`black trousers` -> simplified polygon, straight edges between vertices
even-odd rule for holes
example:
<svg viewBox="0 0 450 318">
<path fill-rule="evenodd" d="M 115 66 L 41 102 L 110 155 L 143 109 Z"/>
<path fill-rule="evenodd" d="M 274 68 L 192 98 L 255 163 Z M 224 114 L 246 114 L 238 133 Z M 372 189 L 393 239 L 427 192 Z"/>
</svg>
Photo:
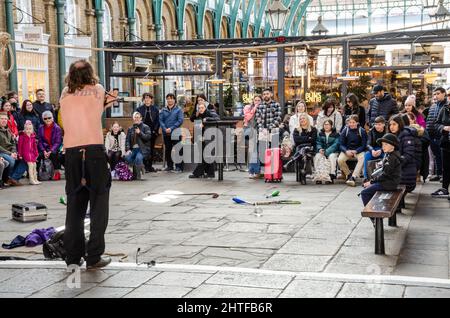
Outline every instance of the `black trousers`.
<svg viewBox="0 0 450 318">
<path fill-rule="evenodd" d="M 109 214 L 109 193 L 111 185 L 111 179 L 110 170 L 108 169 L 106 152 L 103 145 L 88 145 L 90 146 L 70 148 L 66 149 L 66 181 L 67 209 L 64 238 L 64 245 L 67 253 L 66 264 L 78 264 L 81 257 L 85 257 L 88 266 L 100 261 L 100 256 L 105 252 L 105 242 L 104 235 L 107 227 Z M 84 227 L 84 221 L 88 204 L 89 203 L 90 209 L 90 236 L 87 246 L 85 246 Z M 86 158 L 83 161 L 83 152 Z"/>
<path fill-rule="evenodd" d="M 118 162 L 121 160 L 122 156 L 122 151 L 113 151 L 109 150 L 107 156 L 108 154 L 108 163 L 109 161 L 111 171 L 113 171 Z"/>
<path fill-rule="evenodd" d="M 448 190 L 450 183 L 450 151 L 448 150 L 442 149 L 442 153 L 443 175 L 442 188 L 443 188 Z"/>
<path fill-rule="evenodd" d="M 151 170 L 153 163 L 153 156 L 155 152 L 155 145 L 157 137 L 157 135 L 156 134 L 152 134 L 151 141 L 150 139 L 151 154 L 144 158 L 144 163 L 146 171 Z"/>
<path fill-rule="evenodd" d="M 174 163 L 172 159 L 172 152 L 173 146 L 175 146 L 179 141 L 180 143 L 181 138 L 181 136 L 179 140 L 173 140 L 171 139 L 171 135 L 164 135 L 165 153 L 165 159 L 167 163 L 167 167 L 171 169 L 173 169 L 174 165 Z M 176 167 L 181 169 L 182 171 L 183 167 L 183 163 L 178 163 L 180 164 L 176 164 Z"/>
</svg>

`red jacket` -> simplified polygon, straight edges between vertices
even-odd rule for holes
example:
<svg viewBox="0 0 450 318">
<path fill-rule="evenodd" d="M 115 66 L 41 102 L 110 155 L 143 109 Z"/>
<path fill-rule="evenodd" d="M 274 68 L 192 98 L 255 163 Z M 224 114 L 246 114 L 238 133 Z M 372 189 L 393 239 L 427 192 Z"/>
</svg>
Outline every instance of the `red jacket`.
<svg viewBox="0 0 450 318">
<path fill-rule="evenodd" d="M 38 155 L 38 153 L 36 137 L 35 133 L 34 133 L 30 136 L 23 132 L 22 131 L 19 135 L 18 148 L 18 153 L 20 157 L 28 163 L 29 162 L 36 162 Z"/>
<path fill-rule="evenodd" d="M 18 130 L 17 124 L 13 115 L 10 111 L 8 114 L 9 119 L 8 120 L 8 124 L 7 122 L 8 127 L 14 136 L 17 137 L 19 135 Z"/>
</svg>

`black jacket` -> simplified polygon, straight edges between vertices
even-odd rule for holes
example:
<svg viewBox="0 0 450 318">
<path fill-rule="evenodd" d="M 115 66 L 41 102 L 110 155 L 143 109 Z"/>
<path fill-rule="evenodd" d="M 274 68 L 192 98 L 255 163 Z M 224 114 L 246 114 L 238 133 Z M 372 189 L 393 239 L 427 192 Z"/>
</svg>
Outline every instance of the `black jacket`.
<svg viewBox="0 0 450 318">
<path fill-rule="evenodd" d="M 441 138 L 440 145 L 442 149 L 446 151 L 450 151 L 450 137 L 449 132 L 445 131 L 444 128 L 446 126 L 450 126 L 450 112 L 449 105 L 445 105 L 445 107 L 443 107 L 439 113 L 436 123 L 437 127 L 437 131 L 441 134 Z"/>
<path fill-rule="evenodd" d="M 402 161 L 402 169 L 401 184 L 406 185 L 407 187 L 407 191 L 410 192 L 414 190 L 416 185 L 417 165 L 416 157 L 417 155 L 417 131 L 413 128 L 409 127 L 405 127 L 400 133 L 398 137 L 400 144 L 400 153 Z"/>
<path fill-rule="evenodd" d="M 386 154 L 382 162 L 382 172 L 370 181 L 372 183 L 378 183 L 382 185 L 384 190 L 391 191 L 396 189 L 400 183 L 401 179 L 401 167 L 402 165 L 400 153 L 397 150 L 390 153 L 386 153 Z"/>
<path fill-rule="evenodd" d="M 438 119 L 441 112 L 444 108 L 448 107 L 448 104 L 446 98 L 445 100 L 438 103 L 433 104 L 429 109 L 428 112 L 426 119 L 426 129 L 431 139 L 432 138 L 439 138 L 441 137 L 439 128 Z"/>
<path fill-rule="evenodd" d="M 308 132 L 302 129 L 300 133 L 298 129 L 299 128 L 295 128 L 293 133 L 293 137 L 295 144 L 296 147 L 312 146 L 315 151 L 316 147 L 316 143 L 318 134 L 316 129 L 315 127 L 311 127 L 311 131 Z"/>
<path fill-rule="evenodd" d="M 366 123 L 366 112 L 363 106 L 358 106 L 358 110 L 356 111 L 347 105 L 344 108 L 344 122 L 352 115 L 358 115 L 359 119 L 359 125 L 364 128 Z M 342 126 L 345 127 L 345 125 Z"/>
<path fill-rule="evenodd" d="M 44 124 L 44 119 L 43 121 L 42 114 L 46 111 L 50 111 L 53 115 L 53 117 L 55 120 L 56 123 L 56 118 L 54 110 L 52 104 L 48 103 L 49 102 L 40 103 L 39 101 L 35 101 L 33 104 L 33 107 L 34 109 L 37 113 L 39 117 L 41 124 Z"/>
<path fill-rule="evenodd" d="M 373 148 L 377 148 L 380 149 L 381 148 L 377 143 L 377 141 L 378 139 L 383 137 L 385 133 L 385 131 L 384 131 L 380 133 L 377 131 L 376 131 L 375 127 L 373 127 L 369 130 L 368 135 L 367 147 L 368 151 L 371 151 L 375 149 Z"/>
<path fill-rule="evenodd" d="M 373 125 L 376 117 L 382 116 L 387 122 L 391 116 L 395 114 L 399 113 L 396 101 L 392 98 L 390 94 L 385 93 L 384 97 L 382 99 L 372 98 L 369 103 L 368 119 L 371 127 Z"/>
<path fill-rule="evenodd" d="M 142 123 L 138 126 L 140 130 L 140 134 L 136 135 L 135 131 L 135 127 L 134 125 L 129 128 L 127 132 L 126 141 L 126 151 L 134 149 L 132 148 L 135 143 L 135 139 L 144 157 L 151 155 L 151 136 L 152 136 L 150 127 Z"/>
<path fill-rule="evenodd" d="M 153 105 L 149 106 L 151 107 L 146 107 L 144 103 L 135 110 L 140 113 L 142 117 L 143 122 L 148 126 L 149 126 L 153 135 L 158 135 L 160 126 L 159 119 L 159 109 L 157 106 Z M 146 122 L 146 113 L 150 111 L 150 120 Z"/>
</svg>

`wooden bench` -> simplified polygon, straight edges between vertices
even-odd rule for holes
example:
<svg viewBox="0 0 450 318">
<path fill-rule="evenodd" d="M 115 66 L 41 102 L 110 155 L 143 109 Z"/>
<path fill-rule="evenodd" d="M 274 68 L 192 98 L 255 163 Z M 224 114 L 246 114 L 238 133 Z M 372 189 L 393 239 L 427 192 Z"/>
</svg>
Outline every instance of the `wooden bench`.
<svg viewBox="0 0 450 318">
<path fill-rule="evenodd" d="M 375 219 L 375 254 L 380 255 L 384 255 L 385 253 L 384 237 L 383 218 L 389 218 L 389 226 L 397 227 L 396 213 L 401 212 L 402 203 L 406 192 L 406 186 L 399 186 L 397 190 L 393 191 L 377 191 L 367 205 L 366 205 L 361 213 L 362 217 L 369 217 Z"/>
</svg>

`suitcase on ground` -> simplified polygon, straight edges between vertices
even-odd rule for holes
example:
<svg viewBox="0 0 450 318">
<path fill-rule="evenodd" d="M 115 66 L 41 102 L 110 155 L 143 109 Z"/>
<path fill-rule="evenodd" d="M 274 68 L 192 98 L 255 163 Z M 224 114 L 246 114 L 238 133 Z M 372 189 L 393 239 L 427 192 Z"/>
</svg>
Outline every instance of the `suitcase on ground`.
<svg viewBox="0 0 450 318">
<path fill-rule="evenodd" d="M 265 182 L 281 182 L 282 178 L 282 169 L 281 152 L 281 148 L 269 148 L 271 149 L 266 149 L 265 156 L 264 176 Z"/>
<path fill-rule="evenodd" d="M 47 220 L 47 207 L 42 204 L 34 202 L 26 202 L 28 203 L 21 204 L 17 203 L 12 205 L 12 219 L 21 222 L 28 222 L 43 221 Z"/>
</svg>

